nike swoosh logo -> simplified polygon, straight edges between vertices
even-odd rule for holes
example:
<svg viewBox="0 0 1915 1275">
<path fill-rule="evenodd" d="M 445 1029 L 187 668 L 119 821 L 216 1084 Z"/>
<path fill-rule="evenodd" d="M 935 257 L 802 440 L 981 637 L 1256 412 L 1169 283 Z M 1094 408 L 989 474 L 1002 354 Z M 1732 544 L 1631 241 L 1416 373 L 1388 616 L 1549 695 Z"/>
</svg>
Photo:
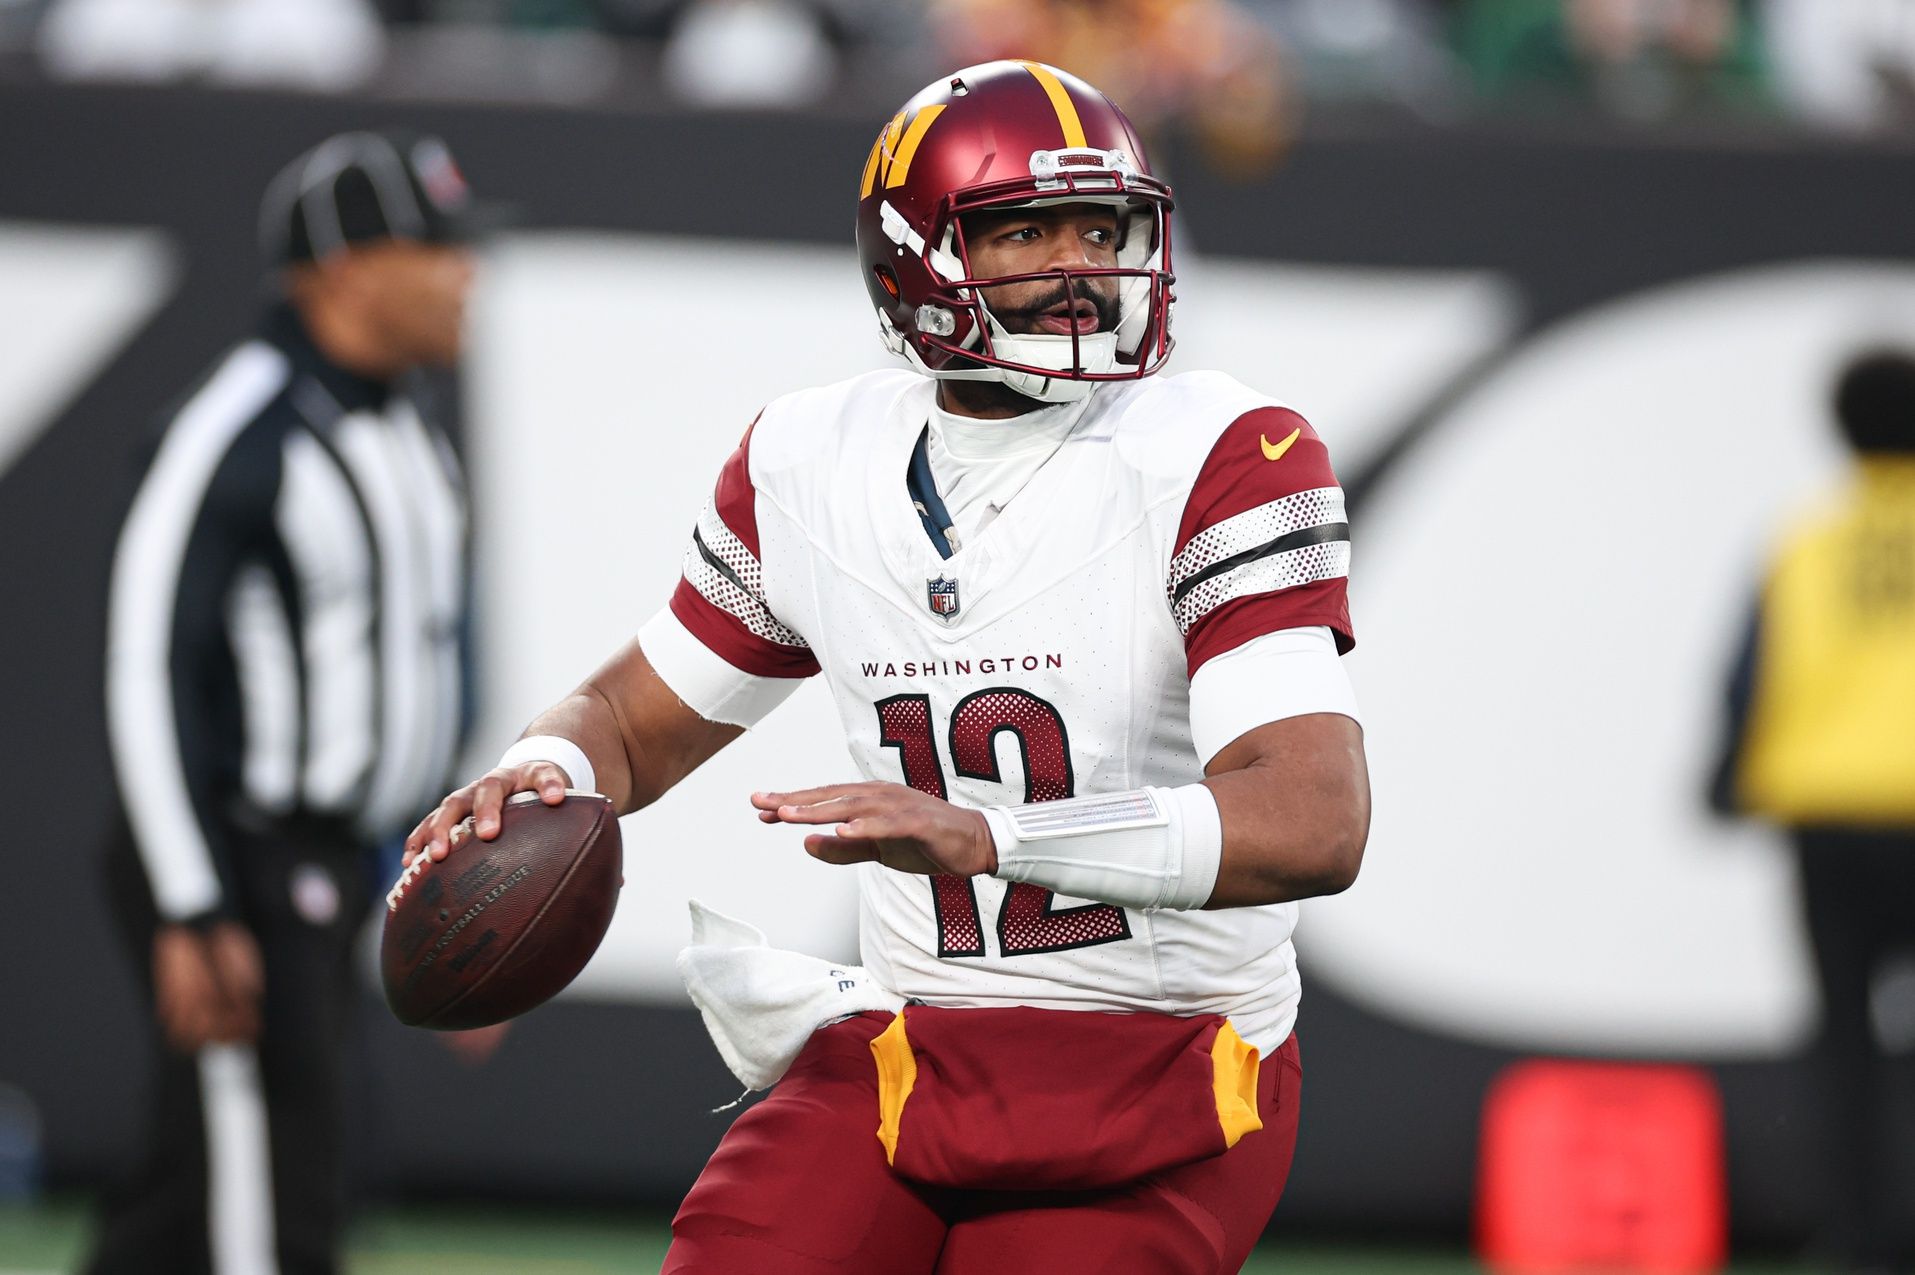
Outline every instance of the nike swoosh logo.
<svg viewBox="0 0 1915 1275">
<path fill-rule="evenodd" d="M 1280 443 L 1273 445 L 1266 436 L 1260 435 L 1260 441 L 1263 455 L 1267 461 L 1275 461 L 1281 458 L 1297 440 L 1301 433 L 1301 427 L 1298 427 Z"/>
</svg>

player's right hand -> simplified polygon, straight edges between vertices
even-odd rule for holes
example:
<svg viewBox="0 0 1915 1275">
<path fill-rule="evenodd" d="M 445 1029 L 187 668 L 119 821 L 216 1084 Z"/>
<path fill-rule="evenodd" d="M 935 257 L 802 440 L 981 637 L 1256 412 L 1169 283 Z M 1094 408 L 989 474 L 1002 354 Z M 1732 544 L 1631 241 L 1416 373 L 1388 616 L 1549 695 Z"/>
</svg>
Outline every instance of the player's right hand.
<svg viewBox="0 0 1915 1275">
<path fill-rule="evenodd" d="M 478 779 L 453 791 L 406 837 L 402 862 L 408 867 L 421 852 L 435 861 L 443 860 L 455 844 L 454 830 L 469 817 L 472 821 L 472 831 L 482 840 L 491 840 L 499 834 L 502 807 L 508 798 L 519 792 L 536 792 L 546 805 L 559 805 L 564 799 L 569 780 L 563 769 L 548 761 L 532 761 L 513 767 L 495 768 Z"/>
</svg>

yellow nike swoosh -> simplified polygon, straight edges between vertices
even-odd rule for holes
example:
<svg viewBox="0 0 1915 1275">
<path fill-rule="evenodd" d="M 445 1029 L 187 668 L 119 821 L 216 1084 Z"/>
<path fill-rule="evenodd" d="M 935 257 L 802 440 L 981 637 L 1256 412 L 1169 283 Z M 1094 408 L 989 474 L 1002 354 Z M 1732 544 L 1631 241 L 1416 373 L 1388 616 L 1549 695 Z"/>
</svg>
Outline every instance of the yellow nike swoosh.
<svg viewBox="0 0 1915 1275">
<path fill-rule="evenodd" d="M 1270 461 L 1275 461 L 1281 458 L 1297 440 L 1301 432 L 1301 427 L 1298 427 L 1280 443 L 1273 445 L 1266 436 L 1260 435 L 1260 440 L 1263 456 Z"/>
</svg>

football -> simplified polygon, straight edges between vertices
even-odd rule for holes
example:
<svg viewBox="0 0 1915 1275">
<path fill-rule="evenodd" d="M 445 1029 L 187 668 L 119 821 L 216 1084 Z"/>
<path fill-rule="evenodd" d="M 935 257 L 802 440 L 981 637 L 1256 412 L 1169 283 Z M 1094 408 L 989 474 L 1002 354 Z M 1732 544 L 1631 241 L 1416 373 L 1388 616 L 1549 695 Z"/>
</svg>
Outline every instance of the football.
<svg viewBox="0 0 1915 1275">
<path fill-rule="evenodd" d="M 381 971 L 388 1006 L 404 1024 L 438 1030 L 461 1030 L 494 1024 L 527 1012 L 565 988 L 588 962 L 610 925 L 622 880 L 622 848 L 617 817 L 608 799 L 596 794 L 568 792 L 561 804 L 548 807 L 533 793 L 517 794 L 503 806 L 499 835 L 487 842 L 472 835 L 470 819 L 454 830 L 453 851 L 439 863 L 419 855 L 389 891 L 381 948 Z"/>
</svg>

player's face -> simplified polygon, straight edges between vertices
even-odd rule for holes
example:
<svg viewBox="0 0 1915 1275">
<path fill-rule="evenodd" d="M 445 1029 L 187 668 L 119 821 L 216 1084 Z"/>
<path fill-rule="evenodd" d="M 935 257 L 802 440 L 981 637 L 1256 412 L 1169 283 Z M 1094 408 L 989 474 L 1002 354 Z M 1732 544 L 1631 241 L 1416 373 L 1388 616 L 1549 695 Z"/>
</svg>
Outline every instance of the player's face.
<svg viewBox="0 0 1915 1275">
<path fill-rule="evenodd" d="M 971 214 L 963 220 L 965 242 L 972 277 L 999 277 L 1064 269 L 1091 270 L 1115 268 L 1121 230 L 1117 212 L 1110 207 L 1092 204 L 1063 204 L 1035 208 Z M 1068 287 L 1062 279 L 1044 279 L 980 289 L 985 302 L 1008 333 L 1023 335 L 1082 335 L 1115 329 L 1118 321 L 1117 279 L 1107 276 L 1076 279 Z"/>
<path fill-rule="evenodd" d="M 395 355 L 407 362 L 438 367 L 455 363 L 462 349 L 466 304 L 474 273 L 474 258 L 466 247 L 392 240 L 359 250 L 370 270 L 371 300 L 381 334 Z"/>
</svg>

